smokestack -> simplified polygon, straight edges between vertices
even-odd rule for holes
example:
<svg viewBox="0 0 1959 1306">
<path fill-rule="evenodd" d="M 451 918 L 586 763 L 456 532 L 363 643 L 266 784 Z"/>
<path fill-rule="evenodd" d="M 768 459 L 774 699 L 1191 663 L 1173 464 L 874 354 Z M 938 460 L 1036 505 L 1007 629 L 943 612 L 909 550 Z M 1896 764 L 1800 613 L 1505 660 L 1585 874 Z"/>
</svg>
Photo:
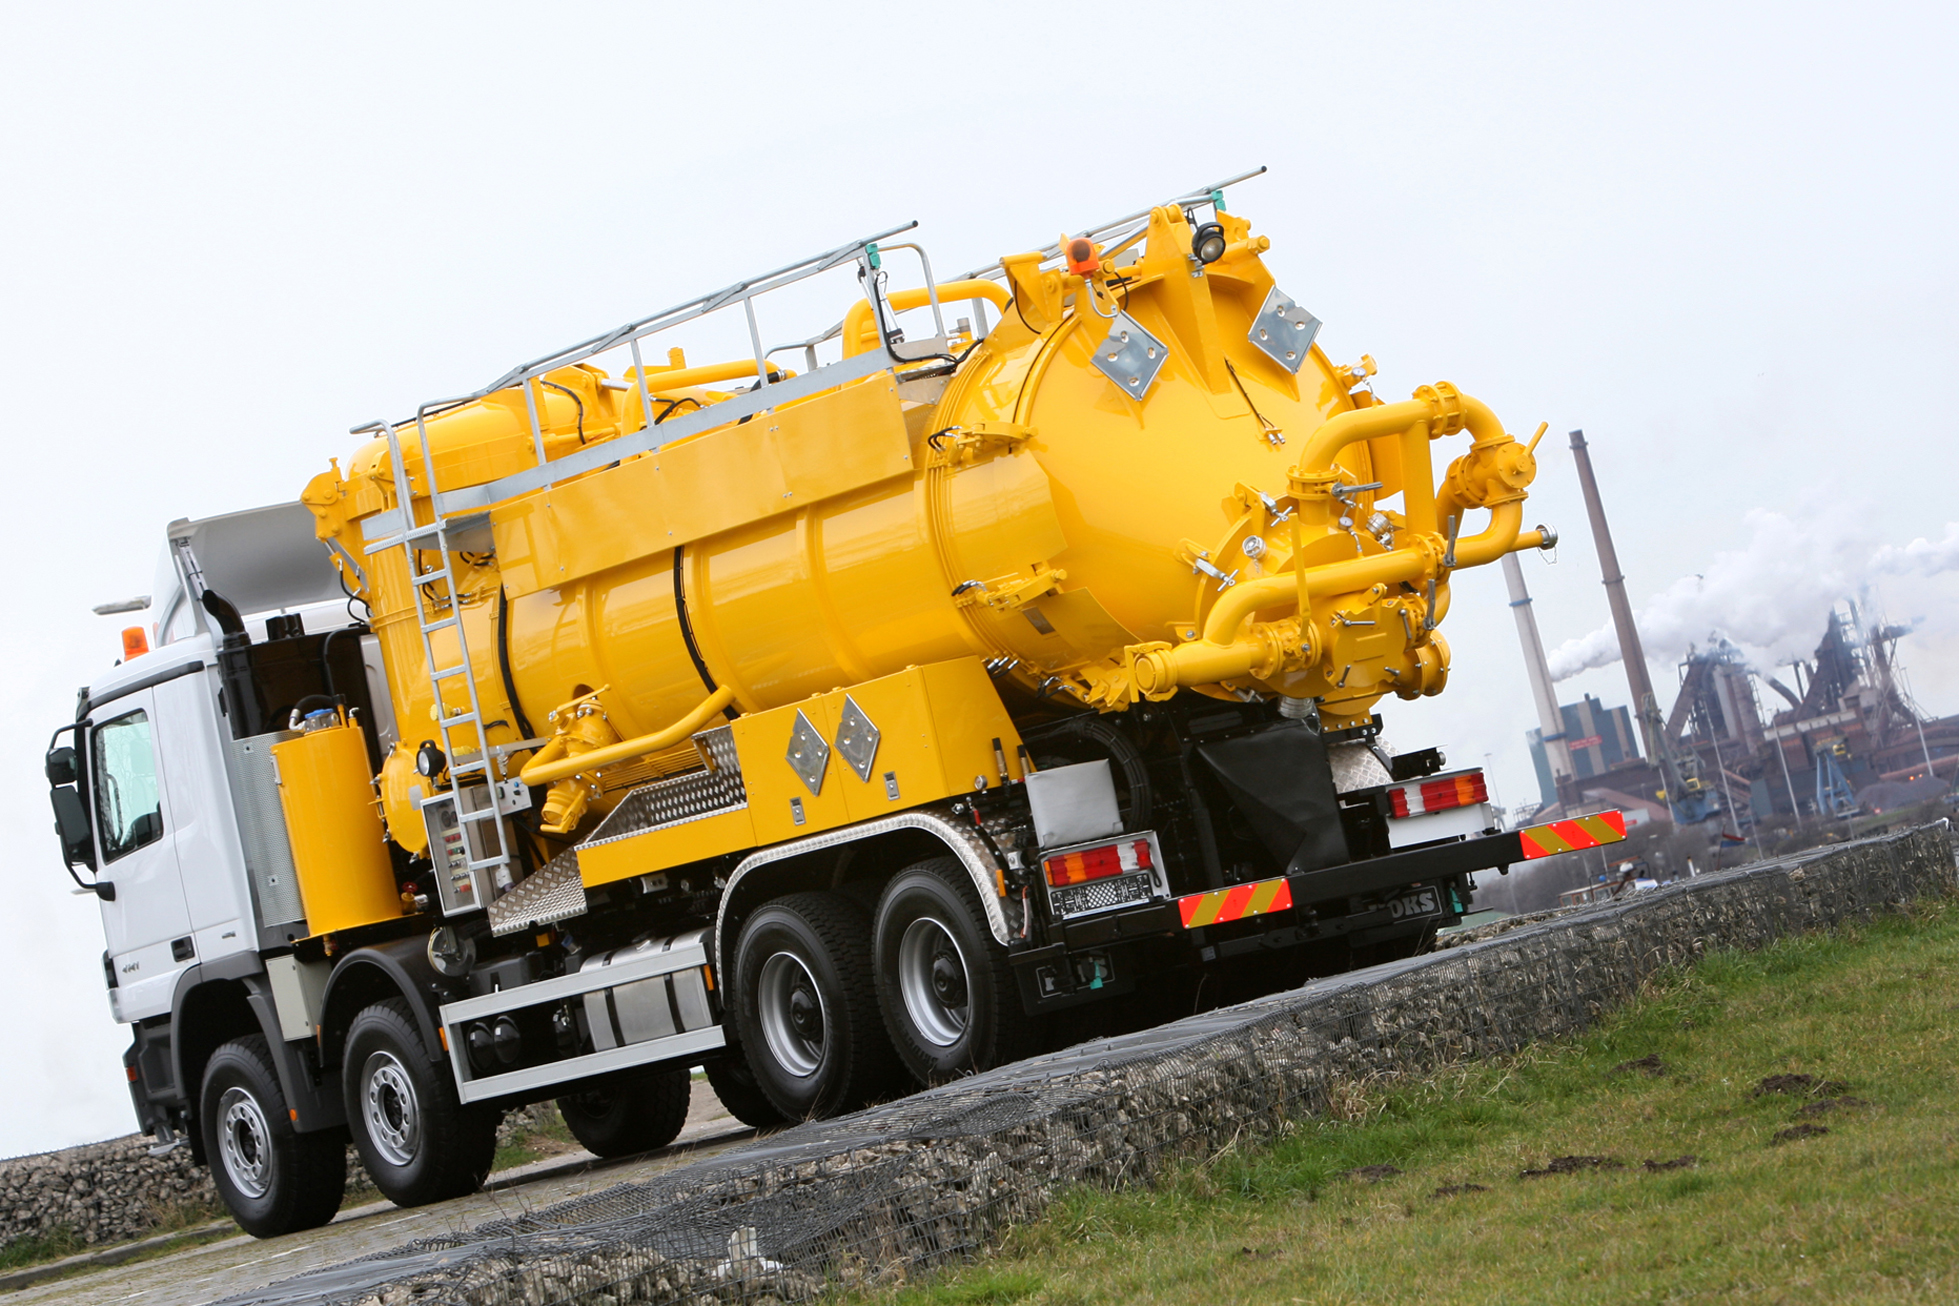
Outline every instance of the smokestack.
<svg viewBox="0 0 1959 1306">
<path fill-rule="evenodd" d="M 1552 775 L 1557 802 L 1564 804 L 1574 772 L 1562 720 L 1549 674 L 1544 649 L 1519 561 L 1515 553 L 1506 553 L 1501 559 L 1533 696 L 1540 720 L 1540 731 L 1548 765 Z"/>
<path fill-rule="evenodd" d="M 1660 754 L 1646 717 L 1647 704 L 1655 698 L 1624 586 L 1624 578 L 1618 563 L 1582 430 L 1571 430 L 1570 442 L 1601 566 L 1602 577 L 1633 700 L 1633 714 L 1640 720 L 1648 759 L 1656 759 Z"/>
</svg>

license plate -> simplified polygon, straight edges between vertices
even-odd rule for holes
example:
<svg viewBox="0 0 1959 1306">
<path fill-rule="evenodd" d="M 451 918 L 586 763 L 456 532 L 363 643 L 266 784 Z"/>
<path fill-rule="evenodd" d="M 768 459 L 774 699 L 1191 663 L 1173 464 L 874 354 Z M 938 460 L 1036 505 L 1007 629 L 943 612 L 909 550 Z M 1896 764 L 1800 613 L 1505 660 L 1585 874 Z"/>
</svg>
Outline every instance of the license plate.
<svg viewBox="0 0 1959 1306">
<path fill-rule="evenodd" d="M 1439 888 L 1434 887 L 1423 887 L 1408 892 L 1390 901 L 1389 905 L 1393 919 L 1400 921 L 1442 914 L 1442 905 Z"/>
</svg>

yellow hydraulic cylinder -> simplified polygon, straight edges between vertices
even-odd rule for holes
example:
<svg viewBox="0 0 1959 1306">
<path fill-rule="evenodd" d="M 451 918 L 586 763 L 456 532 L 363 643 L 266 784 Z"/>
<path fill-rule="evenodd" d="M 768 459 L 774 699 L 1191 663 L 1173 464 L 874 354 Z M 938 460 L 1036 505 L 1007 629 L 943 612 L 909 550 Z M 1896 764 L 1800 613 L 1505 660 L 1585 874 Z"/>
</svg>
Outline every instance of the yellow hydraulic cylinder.
<svg viewBox="0 0 1959 1306">
<path fill-rule="evenodd" d="M 372 773 L 361 728 L 343 718 L 339 724 L 318 728 L 271 746 L 298 883 L 310 932 L 316 936 L 400 917 L 402 908 L 370 777 Z"/>
</svg>

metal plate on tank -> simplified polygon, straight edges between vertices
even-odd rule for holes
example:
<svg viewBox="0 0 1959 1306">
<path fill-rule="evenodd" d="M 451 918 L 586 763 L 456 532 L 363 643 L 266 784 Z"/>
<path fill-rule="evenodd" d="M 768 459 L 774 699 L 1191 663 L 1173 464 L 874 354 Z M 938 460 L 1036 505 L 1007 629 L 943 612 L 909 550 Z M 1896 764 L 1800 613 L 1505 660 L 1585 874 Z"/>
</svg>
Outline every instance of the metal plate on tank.
<svg viewBox="0 0 1959 1306">
<path fill-rule="evenodd" d="M 820 795 L 830 749 L 819 731 L 810 721 L 804 712 L 798 709 L 785 759 L 813 795 Z"/>
<path fill-rule="evenodd" d="M 296 732 L 280 731 L 229 742 L 231 764 L 228 771 L 242 848 L 263 925 L 274 926 L 304 922 L 304 911 L 276 779 L 276 767 L 270 751 L 271 744 L 298 737 Z"/>
<path fill-rule="evenodd" d="M 1307 356 L 1321 323 L 1275 286 L 1268 293 L 1248 333 L 1248 340 L 1290 372 L 1297 373 Z"/>
<path fill-rule="evenodd" d="M 1124 392 L 1139 400 L 1145 396 L 1167 357 L 1166 347 L 1125 312 L 1118 311 L 1112 321 L 1109 335 L 1096 347 L 1094 365 Z"/>
<path fill-rule="evenodd" d="M 847 695 L 842 712 L 836 742 L 836 748 L 862 781 L 869 782 L 880 738 L 880 731 L 855 700 Z"/>
</svg>

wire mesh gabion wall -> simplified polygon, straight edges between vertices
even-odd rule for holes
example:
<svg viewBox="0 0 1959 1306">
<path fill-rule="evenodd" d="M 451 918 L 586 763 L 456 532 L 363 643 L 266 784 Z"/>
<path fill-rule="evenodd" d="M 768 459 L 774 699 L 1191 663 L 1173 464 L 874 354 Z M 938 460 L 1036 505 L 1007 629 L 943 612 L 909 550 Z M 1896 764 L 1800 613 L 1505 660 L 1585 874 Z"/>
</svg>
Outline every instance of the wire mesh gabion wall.
<svg viewBox="0 0 1959 1306">
<path fill-rule="evenodd" d="M 398 1306 L 550 1306 L 557 1304 L 804 1302 L 833 1289 L 899 1280 L 980 1253 L 1074 1185 L 1108 1189 L 1149 1182 L 1167 1167 L 1280 1134 L 1289 1123 L 1322 1114 L 1343 1082 L 1388 1070 L 1413 1070 L 1514 1051 L 1529 1042 L 1582 1030 L 1660 970 L 1690 962 L 1707 949 L 1757 947 L 1789 934 L 1870 917 L 1955 888 L 1953 848 L 1944 825 L 1705 877 L 1452 945 L 1432 954 L 1331 979 L 1169 1025 L 1028 1060 L 839 1119 L 800 1126 L 713 1161 L 292 1279 L 228 1300 L 236 1306 Z"/>
</svg>

